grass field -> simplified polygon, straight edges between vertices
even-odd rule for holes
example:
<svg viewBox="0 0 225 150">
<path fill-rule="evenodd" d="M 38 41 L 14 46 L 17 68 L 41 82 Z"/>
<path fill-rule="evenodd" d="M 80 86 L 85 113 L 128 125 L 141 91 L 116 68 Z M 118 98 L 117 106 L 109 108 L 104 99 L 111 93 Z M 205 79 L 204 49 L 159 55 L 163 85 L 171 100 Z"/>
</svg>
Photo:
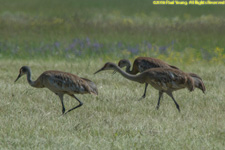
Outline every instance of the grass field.
<svg viewBox="0 0 225 150">
<path fill-rule="evenodd" d="M 37 0 L 22 0 L 18 1 L 12 0 L 0 0 L 0 90 L 0 149 L 75 149 L 79 150 L 94 149 L 139 149 L 172 150 L 179 149 L 225 150 L 225 104 L 224 97 L 225 85 L 223 84 L 225 71 L 225 18 L 225 11 L 224 6 L 153 6 L 151 1 L 144 0 L 141 2 L 137 0 L 115 0 L 111 1 L 101 0 L 94 1 L 88 0 L 66 0 L 62 2 L 58 0 L 47 0 L 43 1 Z M 138 56 L 146 56 L 158 58 L 178 67 L 186 72 L 193 72 L 202 77 L 206 87 L 206 95 L 197 89 L 191 93 L 186 90 L 174 91 L 174 96 L 181 108 L 181 113 L 178 112 L 171 98 L 164 94 L 159 110 L 155 110 L 159 92 L 149 86 L 146 98 L 138 102 L 144 91 L 144 85 L 130 81 L 122 77 L 119 73 L 112 75 L 112 71 L 107 71 L 94 75 L 93 73 L 99 69 L 108 61 L 116 63 L 123 58 L 133 60 Z M 61 104 L 58 96 L 47 89 L 36 89 L 29 86 L 24 76 L 14 84 L 20 68 L 24 65 L 30 66 L 32 73 L 32 79 L 34 80 L 45 70 L 59 70 L 73 73 L 91 80 L 98 86 L 99 96 L 88 95 L 76 95 L 85 104 L 81 107 L 61 117 Z M 65 95 L 65 106 L 67 110 L 77 105 L 77 101 Z"/>
<path fill-rule="evenodd" d="M 224 103 L 224 85 L 220 83 L 224 78 L 223 74 L 224 66 L 208 66 L 206 70 L 204 64 L 199 64 L 199 66 L 185 66 L 186 70 L 196 72 L 204 79 L 207 91 L 205 95 L 198 89 L 191 93 L 186 90 L 181 90 L 174 93 L 175 97 L 181 108 L 181 113 L 178 112 L 173 102 L 168 96 L 164 96 L 159 110 L 155 109 L 157 102 L 158 92 L 150 86 L 147 92 L 147 97 L 141 101 L 137 101 L 143 93 L 144 89 L 144 85 L 132 82 L 123 78 L 118 74 L 112 75 L 112 71 L 104 72 L 94 75 L 92 74 L 105 63 L 105 62 L 88 60 L 84 61 L 41 61 L 32 61 L 17 60 L 15 61 L 6 60 L 1 62 L 1 89 L 0 116 L 1 120 L 0 124 L 1 128 L 0 133 L 1 149 L 224 149 L 225 125 L 224 114 L 225 110 Z M 37 89 L 33 88 L 28 85 L 25 77 L 21 78 L 15 85 L 13 82 L 17 76 L 18 70 L 24 64 L 30 65 L 33 72 L 33 79 L 37 78 L 43 71 L 50 69 L 55 68 L 76 74 L 83 77 L 89 78 L 97 84 L 99 91 L 99 96 L 85 95 L 76 95 L 85 103 L 82 107 L 69 113 L 62 117 L 61 114 L 61 105 L 58 96 L 46 89 Z M 73 106 L 77 105 L 77 101 L 65 95 L 65 106 L 67 110 Z M 213 74 L 221 72 L 216 78 Z"/>
</svg>

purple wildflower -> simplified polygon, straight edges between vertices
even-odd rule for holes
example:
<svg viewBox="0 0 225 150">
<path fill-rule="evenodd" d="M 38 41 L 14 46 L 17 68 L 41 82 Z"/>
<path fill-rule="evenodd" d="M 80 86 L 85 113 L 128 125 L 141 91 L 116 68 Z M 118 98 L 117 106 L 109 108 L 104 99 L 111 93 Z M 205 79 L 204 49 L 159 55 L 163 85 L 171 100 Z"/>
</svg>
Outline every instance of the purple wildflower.
<svg viewBox="0 0 225 150">
<path fill-rule="evenodd" d="M 58 48 L 60 47 L 60 43 L 59 42 L 55 42 L 54 45 L 57 49 Z"/>
</svg>

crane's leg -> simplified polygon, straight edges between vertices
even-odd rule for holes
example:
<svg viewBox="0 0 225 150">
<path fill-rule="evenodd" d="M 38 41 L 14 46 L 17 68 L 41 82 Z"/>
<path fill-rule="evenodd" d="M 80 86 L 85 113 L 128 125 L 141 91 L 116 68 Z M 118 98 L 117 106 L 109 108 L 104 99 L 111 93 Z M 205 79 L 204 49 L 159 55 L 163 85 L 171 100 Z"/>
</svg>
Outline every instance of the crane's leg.
<svg viewBox="0 0 225 150">
<path fill-rule="evenodd" d="M 65 109 L 63 101 L 63 95 L 58 95 L 61 101 L 62 107 L 62 114 L 64 114 L 65 113 Z"/>
<path fill-rule="evenodd" d="M 159 91 L 159 97 L 156 109 L 159 109 L 160 104 L 160 100 L 163 95 L 163 92 L 161 91 Z"/>
<path fill-rule="evenodd" d="M 167 92 L 167 93 L 173 100 L 179 112 L 180 112 L 180 109 L 178 104 L 175 100 L 171 92 Z"/>
<path fill-rule="evenodd" d="M 147 86 L 148 88 L 148 83 L 145 83 L 145 88 L 143 96 L 139 99 L 139 101 L 143 99 L 144 97 L 145 99 L 146 94 Z"/>
<path fill-rule="evenodd" d="M 79 103 L 80 104 L 76 106 L 67 111 L 65 114 L 83 105 L 83 104 L 78 98 L 73 95 L 69 95 L 72 97 L 76 99 Z"/>
</svg>

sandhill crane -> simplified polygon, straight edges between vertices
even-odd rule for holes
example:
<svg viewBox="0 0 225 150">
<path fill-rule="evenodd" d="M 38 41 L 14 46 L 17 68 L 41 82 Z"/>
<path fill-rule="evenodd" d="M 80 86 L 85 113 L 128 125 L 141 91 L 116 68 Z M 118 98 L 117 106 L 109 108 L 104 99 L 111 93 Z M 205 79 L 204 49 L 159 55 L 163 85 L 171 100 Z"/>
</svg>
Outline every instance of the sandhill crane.
<svg viewBox="0 0 225 150">
<path fill-rule="evenodd" d="M 148 69 L 155 68 L 169 68 L 180 69 L 176 67 L 168 64 L 165 62 L 159 59 L 150 57 L 139 57 L 137 58 L 136 58 L 133 64 L 133 66 L 132 70 L 130 70 L 131 64 L 129 60 L 125 59 L 120 60 L 118 64 L 119 67 L 121 68 L 126 67 L 126 72 L 134 75 L 140 72 L 142 72 Z M 139 100 L 145 98 L 148 84 L 146 82 L 145 87 L 144 94 L 142 96 Z"/>
<path fill-rule="evenodd" d="M 193 91 L 195 87 L 194 85 L 194 81 L 189 74 L 183 72 L 183 71 L 175 69 L 169 68 L 155 68 L 149 69 L 137 75 L 132 75 L 125 72 L 119 67 L 116 64 L 108 62 L 100 69 L 93 74 L 95 74 L 101 71 L 106 70 L 113 70 L 120 73 L 122 76 L 128 79 L 136 82 L 149 84 L 159 91 L 159 97 L 157 105 L 156 109 L 157 108 L 158 109 L 160 104 L 160 100 L 163 94 L 164 93 L 165 93 L 170 96 L 173 100 L 178 110 L 180 111 L 179 105 L 178 105 L 173 96 L 172 92 L 181 89 L 186 88 L 190 91 Z"/>
<path fill-rule="evenodd" d="M 131 64 L 129 60 L 125 59 L 121 59 L 118 64 L 118 67 L 119 65 L 122 69 L 122 67 L 126 67 L 126 72 L 130 74 L 134 74 L 133 75 L 151 68 L 169 68 L 180 69 L 175 66 L 170 65 L 163 61 L 162 60 L 150 57 L 139 57 L 134 60 L 132 71 L 131 69 L 130 71 Z"/>
<path fill-rule="evenodd" d="M 126 67 L 126 72 L 134 75 L 140 72 L 142 72 L 148 69 L 155 68 L 169 68 L 178 69 L 178 70 L 180 69 L 175 66 L 170 65 L 163 61 L 162 60 L 150 57 L 139 57 L 137 58 L 136 58 L 133 64 L 133 66 L 132 70 L 130 70 L 131 66 L 131 64 L 129 60 L 125 59 L 121 59 L 118 64 L 119 67 L 121 68 Z M 193 79 L 194 81 L 195 87 L 199 88 L 204 94 L 205 92 L 205 88 L 204 84 L 202 80 L 197 74 L 193 73 L 188 73 Z M 148 84 L 145 84 L 145 90 L 143 95 L 142 98 L 145 98 L 146 94 L 146 92 Z"/>
<path fill-rule="evenodd" d="M 61 101 L 62 107 L 62 114 L 65 114 L 83 105 L 83 103 L 73 94 L 87 94 L 85 93 L 93 94 L 97 95 L 98 93 L 96 85 L 91 81 L 87 79 L 83 78 L 81 78 L 73 74 L 65 72 L 57 71 L 46 71 L 41 74 L 36 81 L 32 81 L 31 78 L 31 71 L 29 67 L 28 66 L 24 66 L 19 70 L 19 74 L 15 82 L 23 75 L 27 75 L 27 80 L 29 84 L 33 87 L 39 88 L 43 88 L 46 87 L 57 95 L 58 95 Z M 80 104 L 70 109 L 65 113 L 65 109 L 63 101 L 63 97 L 65 93 L 76 99 L 79 103 Z"/>
</svg>

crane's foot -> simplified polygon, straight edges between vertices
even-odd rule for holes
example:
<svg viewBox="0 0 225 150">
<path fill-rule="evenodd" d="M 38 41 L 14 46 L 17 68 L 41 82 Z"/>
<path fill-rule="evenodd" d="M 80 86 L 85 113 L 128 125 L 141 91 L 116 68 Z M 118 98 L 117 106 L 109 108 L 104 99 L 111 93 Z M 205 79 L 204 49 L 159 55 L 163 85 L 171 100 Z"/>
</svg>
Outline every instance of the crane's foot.
<svg viewBox="0 0 225 150">
<path fill-rule="evenodd" d="M 159 105 L 157 105 L 156 107 L 157 111 L 159 109 Z"/>
<path fill-rule="evenodd" d="M 66 113 L 65 112 L 65 108 L 62 109 L 62 114 Z"/>
<path fill-rule="evenodd" d="M 137 100 L 140 101 L 145 98 L 145 95 L 144 95 L 139 99 Z"/>
<path fill-rule="evenodd" d="M 66 113 L 62 113 L 59 117 L 63 117 L 65 114 Z"/>
<path fill-rule="evenodd" d="M 178 104 L 176 103 L 175 102 L 176 107 L 180 113 L 180 109 Z"/>
</svg>

